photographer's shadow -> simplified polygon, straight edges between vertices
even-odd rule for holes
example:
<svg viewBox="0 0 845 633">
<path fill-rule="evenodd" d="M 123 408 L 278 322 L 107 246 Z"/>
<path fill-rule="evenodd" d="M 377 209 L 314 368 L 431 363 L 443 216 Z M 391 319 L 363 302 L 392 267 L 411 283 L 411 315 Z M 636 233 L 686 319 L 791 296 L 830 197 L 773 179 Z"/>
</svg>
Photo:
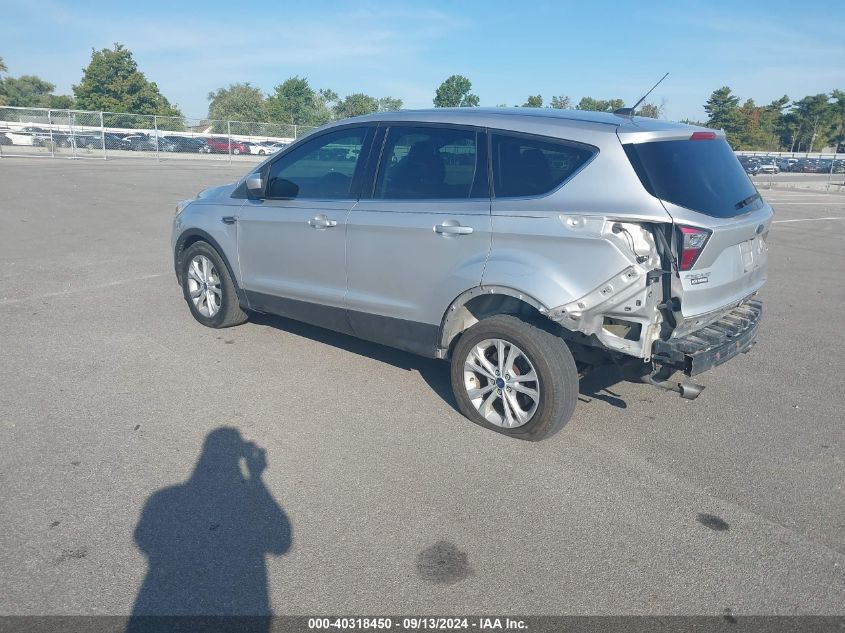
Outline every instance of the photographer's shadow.
<svg viewBox="0 0 845 633">
<path fill-rule="evenodd" d="M 193 472 L 186 482 L 156 491 L 146 502 L 134 533 L 135 543 L 148 558 L 149 569 L 138 593 L 127 631 L 149 631 L 152 619 L 145 616 L 261 616 L 252 620 L 251 630 L 262 629 L 272 613 L 268 590 L 265 555 L 283 555 L 291 546 L 291 527 L 288 519 L 260 478 L 266 466 L 264 451 L 244 441 L 236 428 L 222 427 L 209 433 Z"/>
</svg>

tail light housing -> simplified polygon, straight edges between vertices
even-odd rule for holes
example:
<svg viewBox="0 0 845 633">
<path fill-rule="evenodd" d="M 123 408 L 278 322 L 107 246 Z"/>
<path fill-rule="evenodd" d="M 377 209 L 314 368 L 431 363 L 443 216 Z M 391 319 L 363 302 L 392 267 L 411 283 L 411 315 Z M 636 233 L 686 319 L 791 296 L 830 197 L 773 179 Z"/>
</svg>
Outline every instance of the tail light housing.
<svg viewBox="0 0 845 633">
<path fill-rule="evenodd" d="M 705 246 L 711 235 L 711 231 L 699 228 L 684 226 L 679 226 L 679 271 L 689 271 L 694 265 Z"/>
</svg>

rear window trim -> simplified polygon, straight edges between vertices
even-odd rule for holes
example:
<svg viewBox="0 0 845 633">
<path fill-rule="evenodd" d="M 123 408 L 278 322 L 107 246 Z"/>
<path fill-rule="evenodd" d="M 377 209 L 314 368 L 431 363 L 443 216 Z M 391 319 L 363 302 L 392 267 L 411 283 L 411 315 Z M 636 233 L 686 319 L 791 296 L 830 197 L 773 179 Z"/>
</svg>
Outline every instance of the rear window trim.
<svg viewBox="0 0 845 633">
<path fill-rule="evenodd" d="M 490 175 L 489 182 L 491 200 L 519 201 L 524 200 L 536 200 L 546 198 L 555 194 L 595 160 L 600 153 L 600 149 L 593 145 L 556 136 L 528 133 L 501 128 L 488 128 L 489 148 L 488 155 L 489 171 Z M 499 134 L 542 142 L 562 144 L 584 149 L 591 152 L 591 156 L 581 165 L 551 190 L 541 194 L 521 196 L 496 196 L 494 178 L 493 149 L 493 134 Z"/>
</svg>

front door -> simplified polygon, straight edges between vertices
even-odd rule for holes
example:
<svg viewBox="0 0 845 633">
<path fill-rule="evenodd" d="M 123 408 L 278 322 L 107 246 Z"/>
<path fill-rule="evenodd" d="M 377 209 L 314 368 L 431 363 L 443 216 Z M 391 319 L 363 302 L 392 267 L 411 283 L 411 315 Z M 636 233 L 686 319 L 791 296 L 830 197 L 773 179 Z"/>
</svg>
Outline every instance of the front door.
<svg viewBox="0 0 845 633">
<path fill-rule="evenodd" d="M 349 331 L 343 305 L 346 288 L 345 252 L 345 233 L 348 213 L 355 203 L 358 172 L 370 128 L 359 126 L 332 130 L 303 143 L 280 156 L 266 168 L 265 199 L 247 201 L 238 215 L 238 250 L 243 288 L 253 309 L 282 315 L 340 331 Z"/>
</svg>

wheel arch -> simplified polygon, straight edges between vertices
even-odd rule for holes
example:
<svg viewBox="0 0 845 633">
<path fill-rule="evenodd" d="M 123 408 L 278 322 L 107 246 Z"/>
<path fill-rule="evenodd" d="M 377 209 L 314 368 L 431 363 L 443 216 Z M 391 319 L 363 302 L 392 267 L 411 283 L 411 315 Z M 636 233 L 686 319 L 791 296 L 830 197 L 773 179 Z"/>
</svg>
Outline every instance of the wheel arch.
<svg viewBox="0 0 845 633">
<path fill-rule="evenodd" d="M 485 318 L 499 314 L 510 314 L 522 317 L 523 319 L 541 324 L 548 320 L 549 308 L 530 294 L 505 286 L 479 286 L 468 290 L 456 297 L 447 309 L 442 319 L 440 331 L 439 354 L 440 358 L 449 358 L 460 335 L 470 327 Z"/>
<path fill-rule="evenodd" d="M 248 307 L 248 303 L 245 294 L 239 285 L 238 280 L 225 252 L 217 241 L 209 234 L 201 229 L 196 228 L 192 228 L 183 232 L 178 239 L 174 251 L 174 264 L 177 280 L 181 286 L 183 280 L 181 279 L 182 258 L 184 253 L 191 245 L 201 241 L 208 243 L 216 252 L 225 265 L 240 302 L 242 306 Z"/>
</svg>

